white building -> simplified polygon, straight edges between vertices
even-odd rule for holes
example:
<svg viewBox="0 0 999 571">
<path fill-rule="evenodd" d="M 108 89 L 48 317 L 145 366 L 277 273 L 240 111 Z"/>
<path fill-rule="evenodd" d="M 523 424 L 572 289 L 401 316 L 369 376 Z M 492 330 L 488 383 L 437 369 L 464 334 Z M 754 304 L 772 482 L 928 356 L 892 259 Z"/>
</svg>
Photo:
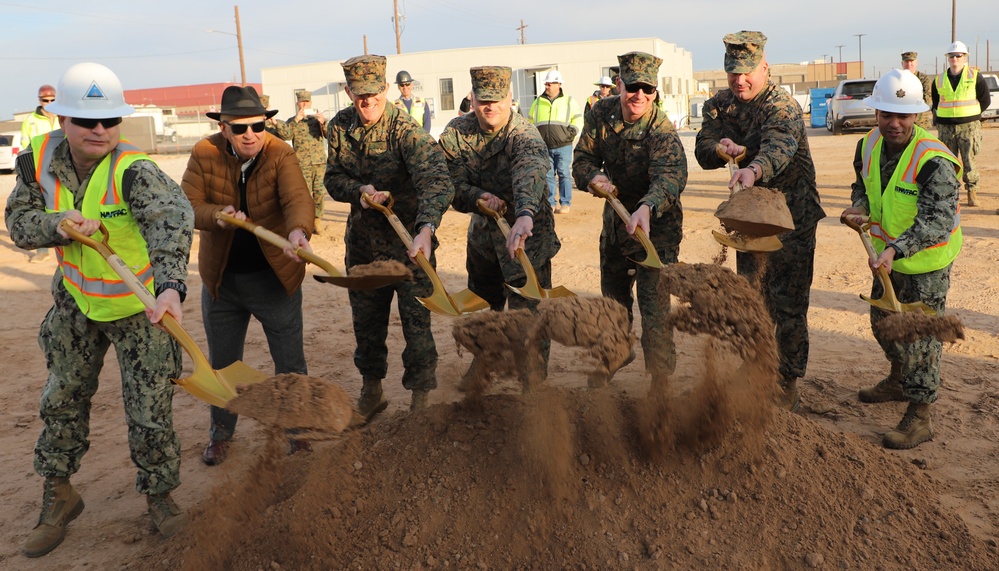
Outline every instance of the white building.
<svg viewBox="0 0 999 571">
<path fill-rule="evenodd" d="M 696 92 L 691 52 L 657 38 L 626 39 L 454 49 L 387 56 L 387 79 L 390 84 L 388 96 L 390 101 L 400 97 L 394 82 L 397 71 L 406 70 L 414 77 L 414 93 L 426 100 L 433 110 L 432 134 L 437 137 L 450 120 L 458 116 L 458 107 L 471 88 L 469 68 L 486 65 L 503 65 L 513 68 L 512 90 L 523 115 L 527 114 L 534 99 L 544 91 L 544 76 L 549 70 L 558 69 L 564 78 L 563 91 L 576 99 L 581 109 L 601 76 L 612 75 L 610 68 L 617 65 L 617 55 L 640 50 L 664 59 L 659 71 L 659 88 L 665 109 L 676 125 L 685 125 L 689 109 L 689 98 Z M 277 118 L 284 119 L 294 114 L 296 91 L 307 90 L 312 92 L 313 106 L 330 118 L 350 103 L 344 90 L 345 80 L 341 65 L 349 56 L 341 60 L 262 69 L 263 91 L 271 97 L 271 107 L 281 110 Z"/>
</svg>

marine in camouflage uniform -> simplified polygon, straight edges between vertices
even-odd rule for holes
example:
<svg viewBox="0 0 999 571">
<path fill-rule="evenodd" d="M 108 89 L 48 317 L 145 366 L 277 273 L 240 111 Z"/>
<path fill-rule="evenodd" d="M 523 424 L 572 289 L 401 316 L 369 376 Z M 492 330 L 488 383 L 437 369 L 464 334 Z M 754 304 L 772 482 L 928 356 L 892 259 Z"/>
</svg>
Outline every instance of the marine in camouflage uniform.
<svg viewBox="0 0 999 571">
<path fill-rule="evenodd" d="M 918 54 L 915 52 L 908 51 L 901 54 L 902 68 L 910 71 L 919 79 L 923 89 L 923 98 L 928 106 L 932 106 L 931 90 L 934 77 L 918 71 Z M 932 127 L 932 111 L 927 111 L 917 114 L 916 125 L 928 130 Z"/>
<path fill-rule="evenodd" d="M 378 193 L 390 192 L 394 201 L 393 210 L 411 235 L 430 229 L 432 250 L 438 245 L 433 233 L 450 203 L 454 192 L 443 155 L 432 137 L 409 115 L 386 103 L 385 57 L 369 55 L 354 58 L 342 63 L 354 104 L 338 113 L 331 122 L 329 130 L 329 156 L 324 185 L 334 200 L 351 204 L 345 235 L 347 268 L 380 260 L 394 260 L 408 265 L 413 272 L 414 280 L 373 290 L 349 290 L 356 344 L 354 362 L 365 382 L 359 407 L 366 417 L 385 409 L 380 382 L 387 374 L 387 333 L 392 297 L 396 295 L 406 346 L 402 356 L 404 369 L 403 386 L 413 392 L 415 409 L 424 404 L 427 392 L 436 387 L 437 352 L 430 326 L 430 312 L 415 298 L 431 296 L 433 288 L 430 278 L 407 256 L 407 249 L 383 214 L 373 208 L 362 207 L 360 192 Z M 366 126 L 363 113 L 371 113 L 371 100 L 385 109 L 377 120 Z M 435 266 L 433 251 L 426 257 Z"/>
<path fill-rule="evenodd" d="M 627 92 L 627 87 L 637 85 L 656 87 L 661 58 L 640 52 L 619 55 L 621 94 L 598 100 L 586 116 L 582 134 L 574 152 L 572 172 L 578 189 L 587 189 L 595 177 L 606 176 L 617 188 L 619 201 L 635 216 L 643 205 L 649 209 L 649 237 L 663 263 L 670 264 L 677 261 L 682 233 L 683 214 L 680 195 L 686 184 L 688 174 L 685 152 L 672 123 L 659 105 L 655 104 L 653 94 L 640 91 Z M 642 326 L 641 342 L 647 369 L 658 382 L 674 370 L 676 357 L 671 328 L 666 327 L 665 319 L 669 311 L 669 297 L 660 299 L 657 290 L 659 272 L 631 261 L 645 258 L 644 246 L 628 233 L 627 227 L 608 202 L 604 205 L 600 247 L 601 290 L 603 295 L 619 301 L 628 311 L 629 319 L 633 318 L 634 299 L 631 288 L 636 287 Z M 643 103 L 648 108 L 637 118 L 626 123 L 625 111 L 634 99 Z"/>
<path fill-rule="evenodd" d="M 315 201 L 315 213 L 317 233 L 321 227 L 321 221 L 324 210 L 324 201 L 327 193 L 324 184 L 324 178 L 327 159 L 325 145 L 327 125 L 325 118 L 320 112 L 315 115 L 305 116 L 303 110 L 312 103 L 311 92 L 302 91 L 295 94 L 299 111 L 295 116 L 290 117 L 284 122 L 271 122 L 268 130 L 280 138 L 292 142 L 305 179 Z"/>
<path fill-rule="evenodd" d="M 825 216 L 816 187 L 815 174 L 800 106 L 786 91 L 769 79 L 769 69 L 763 53 L 766 37 L 757 31 L 725 35 L 725 66 L 731 89 L 721 91 L 705 102 L 702 128 L 696 135 L 695 158 L 703 169 L 725 168 L 726 162 L 716 154 L 716 147 L 724 138 L 747 149 L 736 176 L 749 181 L 743 186 L 760 186 L 783 192 L 796 229 L 779 236 L 783 248 L 767 255 L 762 275 L 757 275 L 760 263 L 755 254 L 738 252 L 737 271 L 754 283 L 759 283 L 764 300 L 776 328 L 776 338 L 779 346 L 781 383 L 790 402 L 784 403 L 790 410 L 798 407 L 796 380 L 805 374 L 809 348 L 807 317 L 813 270 L 817 222 Z"/>
</svg>

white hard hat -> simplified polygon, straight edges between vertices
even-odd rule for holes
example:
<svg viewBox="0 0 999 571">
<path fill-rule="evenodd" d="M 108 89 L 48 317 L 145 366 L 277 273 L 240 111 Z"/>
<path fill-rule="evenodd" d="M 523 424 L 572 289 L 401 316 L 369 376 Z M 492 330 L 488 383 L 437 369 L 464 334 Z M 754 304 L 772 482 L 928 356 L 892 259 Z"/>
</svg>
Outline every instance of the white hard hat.
<svg viewBox="0 0 999 571">
<path fill-rule="evenodd" d="M 563 82 L 561 74 L 558 70 L 551 70 L 546 74 L 544 82 L 547 83 L 557 83 L 561 84 Z"/>
<path fill-rule="evenodd" d="M 922 83 L 913 73 L 907 70 L 893 69 L 881 77 L 876 83 L 870 96 L 864 99 L 863 103 L 874 109 L 891 113 L 914 114 L 927 111 L 931 108 L 924 102 Z"/>
<path fill-rule="evenodd" d="M 87 62 L 74 65 L 65 72 L 59 81 L 57 90 L 56 101 L 47 106 L 46 110 L 53 114 L 72 118 L 97 119 L 121 117 L 134 113 L 134 108 L 125 103 L 121 82 L 111 70 L 100 64 Z"/>
<path fill-rule="evenodd" d="M 946 53 L 955 53 L 968 54 L 969 52 L 967 46 L 963 42 L 959 41 L 954 41 L 949 47 Z"/>
<path fill-rule="evenodd" d="M 598 82 L 593 85 L 602 86 L 609 86 L 613 87 L 614 85 L 609 76 L 602 76 Z"/>
</svg>

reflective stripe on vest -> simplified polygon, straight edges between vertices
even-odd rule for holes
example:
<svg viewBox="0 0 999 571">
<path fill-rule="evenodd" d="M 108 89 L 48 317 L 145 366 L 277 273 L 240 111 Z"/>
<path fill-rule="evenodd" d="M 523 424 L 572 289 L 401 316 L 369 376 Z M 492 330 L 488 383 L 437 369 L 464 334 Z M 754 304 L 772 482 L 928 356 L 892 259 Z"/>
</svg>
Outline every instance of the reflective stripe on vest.
<svg viewBox="0 0 999 571">
<path fill-rule="evenodd" d="M 970 66 L 965 66 L 956 89 L 951 87 L 951 83 L 945 71 L 937 77 L 937 88 L 939 96 L 937 111 L 937 117 L 944 118 L 956 118 L 969 117 L 981 114 L 982 110 L 977 98 L 976 84 L 978 76 L 976 71 L 972 70 Z"/>
<path fill-rule="evenodd" d="M 865 137 L 862 148 L 862 173 L 870 208 L 871 227 L 870 232 L 875 250 L 880 254 L 894 240 L 912 226 L 916 215 L 919 191 L 916 179 L 918 172 L 927 161 L 933 158 L 943 158 L 951 161 L 955 164 L 959 181 L 963 170 L 960 162 L 946 146 L 920 127 L 914 126 L 913 138 L 902 154 L 889 182 L 882 193 L 880 162 L 883 140 L 878 128 L 874 129 Z M 948 237 L 939 243 L 922 250 L 906 258 L 896 259 L 891 267 L 903 274 L 921 274 L 941 269 L 952 263 L 959 253 L 963 242 L 963 235 L 960 225 L 960 206 L 955 202 L 956 213 L 953 226 Z"/>
<path fill-rule="evenodd" d="M 572 125 L 571 107 L 570 103 L 571 99 L 570 96 L 563 95 L 550 102 L 546 97 L 538 97 L 532 106 L 531 115 L 532 122 L 536 125 L 544 124 L 568 127 Z M 564 106 L 565 121 L 560 121 L 554 118 L 562 112 L 561 106 Z M 547 103 L 543 108 L 543 103 Z"/>
<path fill-rule="evenodd" d="M 425 104 L 424 100 L 414 96 L 411 103 L 411 108 L 407 111 L 405 103 L 401 98 L 394 101 L 396 107 L 412 116 L 422 128 L 424 126 Z"/>
<path fill-rule="evenodd" d="M 153 273 L 146 244 L 130 211 L 121 194 L 122 179 L 127 168 L 136 161 L 152 159 L 123 139 L 112 152 L 102 160 L 92 173 L 85 191 L 80 211 L 85 218 L 101 220 L 108 232 L 108 243 L 149 290 L 153 292 Z M 120 278 L 100 253 L 77 242 L 56 248 L 57 260 L 63 275 L 63 282 L 81 310 L 90 319 L 101 322 L 113 321 L 142 312 L 145 306 Z M 47 212 L 64 212 L 75 208 L 73 193 L 61 184 L 51 172 L 54 151 L 65 138 L 64 132 L 60 130 L 36 138 L 32 143 L 36 151 L 36 178 L 44 196 Z"/>
</svg>

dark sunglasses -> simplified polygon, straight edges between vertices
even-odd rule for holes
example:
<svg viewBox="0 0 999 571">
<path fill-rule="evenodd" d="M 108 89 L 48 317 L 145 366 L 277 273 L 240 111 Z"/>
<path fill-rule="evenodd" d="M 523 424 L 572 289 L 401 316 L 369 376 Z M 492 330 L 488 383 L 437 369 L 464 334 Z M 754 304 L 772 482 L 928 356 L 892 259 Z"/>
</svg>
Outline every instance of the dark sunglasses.
<svg viewBox="0 0 999 571">
<path fill-rule="evenodd" d="M 643 84 L 635 83 L 633 84 L 626 84 L 625 88 L 628 93 L 635 93 L 641 90 L 644 94 L 648 95 L 652 95 L 656 91 L 656 87 L 654 86 Z"/>
<path fill-rule="evenodd" d="M 55 98 L 39 98 L 41 102 L 48 103 L 54 102 L 55 100 Z"/>
<path fill-rule="evenodd" d="M 401 87 L 408 87 L 412 85 L 412 83 L 402 83 L 398 85 Z"/>
<path fill-rule="evenodd" d="M 114 118 L 91 119 L 75 118 L 71 118 L 71 122 L 75 125 L 87 129 L 95 129 L 99 123 L 106 129 L 114 127 L 120 124 L 122 121 L 122 117 L 116 117 Z"/>
<path fill-rule="evenodd" d="M 248 128 L 252 130 L 255 133 L 262 133 L 265 129 L 265 124 L 263 121 L 250 124 L 236 124 L 224 121 L 234 135 L 242 135 L 246 133 Z"/>
</svg>

